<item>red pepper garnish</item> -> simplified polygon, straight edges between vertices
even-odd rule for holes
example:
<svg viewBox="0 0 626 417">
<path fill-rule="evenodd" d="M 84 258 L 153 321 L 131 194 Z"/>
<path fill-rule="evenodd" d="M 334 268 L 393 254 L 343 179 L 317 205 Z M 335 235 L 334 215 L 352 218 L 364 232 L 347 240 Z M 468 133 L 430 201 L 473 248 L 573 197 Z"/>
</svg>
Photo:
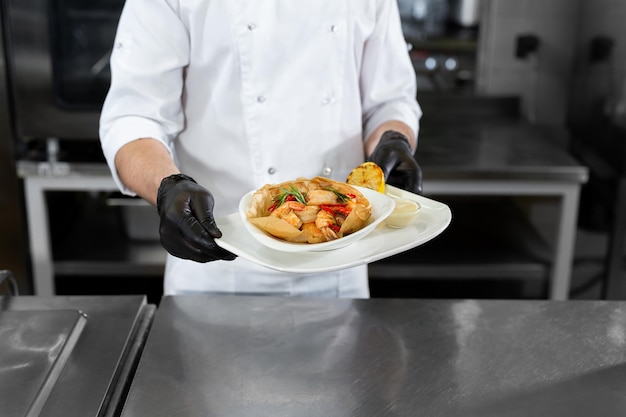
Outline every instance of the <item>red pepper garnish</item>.
<svg viewBox="0 0 626 417">
<path fill-rule="evenodd" d="M 345 216 L 347 216 L 351 213 L 352 209 L 347 206 L 343 206 L 339 207 L 336 207 L 335 210 L 336 213 L 341 214 Z"/>
<path fill-rule="evenodd" d="M 335 224 L 332 224 L 328 226 L 329 228 L 335 232 L 339 232 L 340 230 L 340 226 L 339 226 Z"/>
<path fill-rule="evenodd" d="M 344 204 L 343 205 L 339 204 L 334 204 L 332 205 L 321 205 L 320 208 L 325 211 L 333 215 L 334 216 L 338 214 L 340 214 L 344 216 L 348 216 L 351 212 L 351 208 Z"/>
</svg>

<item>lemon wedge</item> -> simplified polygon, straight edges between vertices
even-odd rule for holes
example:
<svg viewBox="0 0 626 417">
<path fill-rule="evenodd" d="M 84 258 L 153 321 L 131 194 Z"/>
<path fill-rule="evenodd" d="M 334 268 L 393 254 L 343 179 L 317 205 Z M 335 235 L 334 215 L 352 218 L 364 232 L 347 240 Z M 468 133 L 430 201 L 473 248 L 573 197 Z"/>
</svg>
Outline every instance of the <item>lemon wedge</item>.
<svg viewBox="0 0 626 417">
<path fill-rule="evenodd" d="M 385 192 L 385 180 L 383 171 L 375 162 L 365 162 L 352 170 L 348 176 L 346 182 L 351 185 L 361 186 L 367 188 L 383 193 Z"/>
</svg>

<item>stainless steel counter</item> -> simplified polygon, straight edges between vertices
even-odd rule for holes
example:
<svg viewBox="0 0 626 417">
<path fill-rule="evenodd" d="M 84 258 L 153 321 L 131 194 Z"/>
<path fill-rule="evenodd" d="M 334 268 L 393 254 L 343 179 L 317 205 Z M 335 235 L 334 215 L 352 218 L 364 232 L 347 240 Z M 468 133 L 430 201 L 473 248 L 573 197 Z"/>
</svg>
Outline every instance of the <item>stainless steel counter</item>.
<svg viewBox="0 0 626 417">
<path fill-rule="evenodd" d="M 626 302 L 578 301 L 557 302 L 553 301 L 393 300 L 318 300 L 279 298 L 176 296 L 162 299 L 123 412 L 122 417 L 249 416 L 324 416 L 552 416 L 626 416 Z"/>
<path fill-rule="evenodd" d="M 564 128 L 537 126 L 522 122 L 479 124 L 461 123 L 457 126 L 425 127 L 420 133 L 417 157 L 424 170 L 425 187 L 431 182 L 446 179 L 452 179 L 518 181 L 532 181 L 585 183 L 588 178 L 588 169 L 578 161 L 567 151 L 568 133 Z"/>
<path fill-rule="evenodd" d="M 112 417 L 118 415 L 154 314 L 154 306 L 148 305 L 144 296 L 94 297 L 26 297 L 0 298 L 0 406 L 0 416 L 5 417 Z"/>
</svg>

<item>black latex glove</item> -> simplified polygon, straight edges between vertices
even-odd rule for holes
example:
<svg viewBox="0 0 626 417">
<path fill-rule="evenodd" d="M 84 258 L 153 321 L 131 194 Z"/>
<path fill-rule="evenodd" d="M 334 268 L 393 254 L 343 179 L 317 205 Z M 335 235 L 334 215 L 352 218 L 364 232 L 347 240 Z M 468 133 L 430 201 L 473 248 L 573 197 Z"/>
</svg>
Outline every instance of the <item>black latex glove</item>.
<svg viewBox="0 0 626 417">
<path fill-rule="evenodd" d="M 160 185 L 157 196 L 157 208 L 160 218 L 160 238 L 162 246 L 172 255 L 184 259 L 188 259 L 203 263 L 218 260 L 233 260 L 237 256 L 218 246 L 214 239 L 223 236 L 216 224 L 213 215 L 214 200 L 212 194 L 203 187 L 197 184 L 192 178 L 182 174 L 176 174 L 163 179 Z"/>
<path fill-rule="evenodd" d="M 422 171 L 414 157 L 407 137 L 401 133 L 389 130 L 384 133 L 369 159 L 381 167 L 385 175 L 386 182 L 410 192 L 417 194 L 422 194 Z"/>
</svg>

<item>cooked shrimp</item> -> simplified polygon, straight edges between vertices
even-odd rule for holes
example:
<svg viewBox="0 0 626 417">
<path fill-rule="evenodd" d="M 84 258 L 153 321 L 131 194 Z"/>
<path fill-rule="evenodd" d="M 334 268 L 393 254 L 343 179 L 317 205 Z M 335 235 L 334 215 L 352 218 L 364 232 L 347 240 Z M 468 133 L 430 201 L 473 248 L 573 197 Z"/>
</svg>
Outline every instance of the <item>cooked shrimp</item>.
<svg viewBox="0 0 626 417">
<path fill-rule="evenodd" d="M 308 191 L 306 198 L 309 205 L 318 205 L 335 204 L 339 203 L 337 195 L 334 192 L 326 190 L 319 189 L 317 190 L 312 190 Z"/>
<path fill-rule="evenodd" d="M 315 222 L 315 226 L 322 232 L 327 241 L 333 240 L 339 237 L 333 229 L 338 227 L 334 216 L 330 213 L 324 210 L 320 210 L 317 215 Z"/>
<path fill-rule="evenodd" d="M 290 224 L 297 228 L 301 227 L 303 223 L 294 211 L 304 211 L 307 206 L 303 204 L 296 201 L 287 201 L 281 205 L 271 212 L 270 217 L 276 217 L 282 219 L 286 221 Z"/>
<path fill-rule="evenodd" d="M 303 224 L 311 223 L 315 222 L 317 214 L 321 207 L 314 205 L 310 205 L 305 207 L 305 209 L 301 211 L 293 211 L 299 217 Z"/>
<path fill-rule="evenodd" d="M 303 234 L 306 238 L 308 243 L 312 244 L 315 243 L 321 243 L 326 241 L 326 238 L 320 230 L 316 227 L 314 223 L 307 223 L 302 226 L 302 230 Z"/>
</svg>

